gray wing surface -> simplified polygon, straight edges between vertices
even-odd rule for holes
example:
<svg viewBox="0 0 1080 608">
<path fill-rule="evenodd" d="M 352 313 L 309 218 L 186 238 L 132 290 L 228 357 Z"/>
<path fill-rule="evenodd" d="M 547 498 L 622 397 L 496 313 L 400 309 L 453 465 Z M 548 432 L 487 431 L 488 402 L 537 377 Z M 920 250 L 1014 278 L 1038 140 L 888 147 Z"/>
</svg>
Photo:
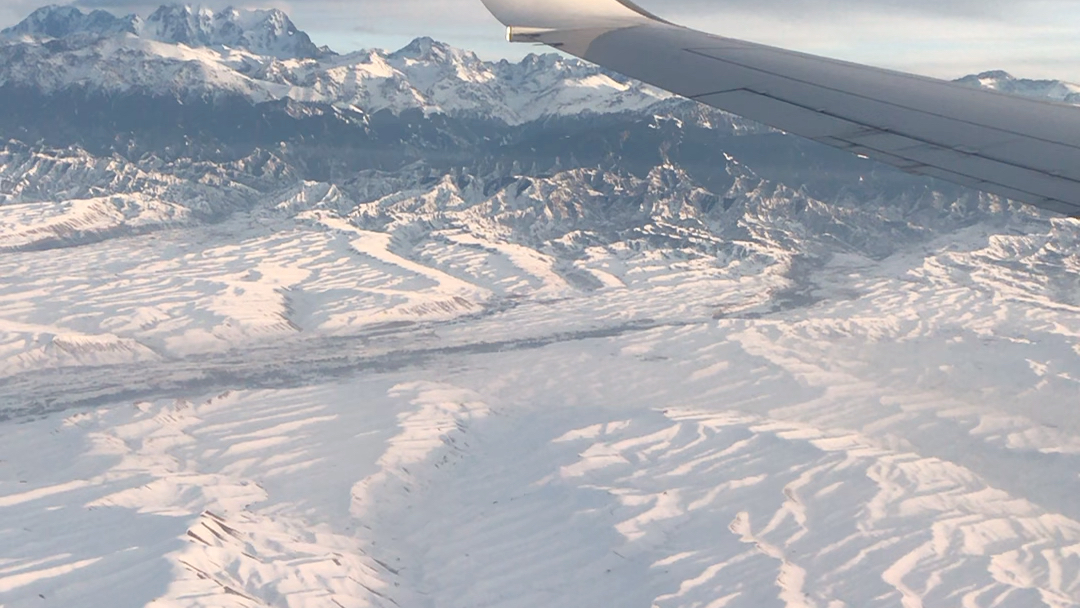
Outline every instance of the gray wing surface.
<svg viewBox="0 0 1080 608">
<path fill-rule="evenodd" d="M 700 102 L 838 148 L 879 160 L 911 173 L 935 177 L 1080 218 L 1080 108 L 965 87 L 945 81 L 809 55 L 692 30 L 666 22 L 626 0 L 483 0 L 491 12 L 508 27 L 509 40 L 544 43 L 615 71 Z"/>
</svg>

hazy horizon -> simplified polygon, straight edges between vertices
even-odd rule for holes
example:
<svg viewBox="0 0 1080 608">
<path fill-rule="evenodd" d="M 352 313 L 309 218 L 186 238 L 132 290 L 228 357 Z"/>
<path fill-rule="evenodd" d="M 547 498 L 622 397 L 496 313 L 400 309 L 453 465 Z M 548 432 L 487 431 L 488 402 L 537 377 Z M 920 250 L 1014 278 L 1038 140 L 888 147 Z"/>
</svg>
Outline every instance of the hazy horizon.
<svg viewBox="0 0 1080 608">
<path fill-rule="evenodd" d="M 1022 77 L 1080 81 L 1080 7 L 1057 0 L 934 3 L 921 0 L 903 4 L 890 0 L 854 3 L 849 0 L 800 0 L 796 2 L 729 0 L 721 4 L 699 0 L 679 0 L 662 4 L 654 0 L 646 0 L 640 4 L 677 22 L 706 31 L 832 57 L 950 79 L 998 68 Z M 343 53 L 365 48 L 399 48 L 418 36 L 429 36 L 476 52 L 485 59 L 518 59 L 538 49 L 530 45 L 511 45 L 502 39 L 502 26 L 488 14 L 480 0 L 365 0 L 347 3 L 337 0 L 316 0 L 303 3 L 217 0 L 192 4 L 218 9 L 231 5 L 241 8 L 281 8 L 287 12 L 299 28 L 309 33 L 315 43 Z M 84 0 L 71 4 L 84 10 L 103 9 L 118 14 L 147 14 L 162 3 L 137 1 Z M 13 0 L 0 7 L 0 28 L 13 25 L 47 2 Z"/>
</svg>

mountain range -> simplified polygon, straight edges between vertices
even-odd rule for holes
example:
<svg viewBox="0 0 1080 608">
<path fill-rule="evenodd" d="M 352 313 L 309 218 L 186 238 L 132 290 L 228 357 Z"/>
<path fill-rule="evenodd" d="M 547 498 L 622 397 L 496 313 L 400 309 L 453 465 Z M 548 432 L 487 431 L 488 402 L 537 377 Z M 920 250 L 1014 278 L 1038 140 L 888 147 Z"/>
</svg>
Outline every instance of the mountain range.
<svg viewBox="0 0 1080 608">
<path fill-rule="evenodd" d="M 114 193 L 153 193 L 208 217 L 219 217 L 261 192 L 292 188 L 299 181 L 333 183 L 354 203 L 450 175 L 485 183 L 484 195 L 524 177 L 543 180 L 566 171 L 595 171 L 643 181 L 667 168 L 720 201 L 738 201 L 754 189 L 739 183 L 750 175 L 774 188 L 784 187 L 827 206 L 884 218 L 911 216 L 953 222 L 977 209 L 1000 206 L 996 199 L 902 173 L 814 145 L 558 54 L 530 55 L 518 63 L 481 61 L 475 54 L 423 37 L 397 51 L 367 50 L 342 55 L 314 45 L 281 11 L 226 9 L 218 12 L 168 4 L 144 18 L 54 6 L 42 8 L 0 35 L 0 136 L 7 140 L 0 169 L 0 200 L 19 202 Z M 1068 100 L 1074 85 L 1017 79 L 999 71 L 962 79 L 967 84 Z"/>
<path fill-rule="evenodd" d="M 101 37 L 127 34 L 147 40 L 197 47 L 241 48 L 256 54 L 285 59 L 316 58 L 332 54 L 328 49 L 316 47 L 307 34 L 297 29 L 286 13 L 276 9 L 262 10 L 240 10 L 229 8 L 219 11 L 182 5 L 163 5 L 144 19 L 135 14 L 119 17 L 102 10 L 95 10 L 87 14 L 75 7 L 53 5 L 38 9 L 18 24 L 2 31 L 5 36 L 56 39 L 76 37 Z"/>
</svg>

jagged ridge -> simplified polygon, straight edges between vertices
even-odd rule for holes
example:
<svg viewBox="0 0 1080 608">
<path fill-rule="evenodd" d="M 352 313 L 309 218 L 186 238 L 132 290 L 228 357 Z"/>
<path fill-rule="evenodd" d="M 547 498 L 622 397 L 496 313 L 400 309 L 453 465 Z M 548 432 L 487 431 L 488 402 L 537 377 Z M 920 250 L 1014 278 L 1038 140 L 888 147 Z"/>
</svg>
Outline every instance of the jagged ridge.
<svg viewBox="0 0 1080 608">
<path fill-rule="evenodd" d="M 76 36 L 105 37 L 127 34 L 150 40 L 193 47 L 228 47 L 244 49 L 256 54 L 283 59 L 317 58 L 334 54 L 329 49 L 316 47 L 306 33 L 299 30 L 285 13 L 279 9 L 257 10 L 240 10 L 230 7 L 218 12 L 208 9 L 178 4 L 162 5 L 145 19 L 133 14 L 121 17 L 99 9 L 85 14 L 76 7 L 52 5 L 40 8 L 18 24 L 0 32 L 7 36 L 58 39 Z"/>
</svg>

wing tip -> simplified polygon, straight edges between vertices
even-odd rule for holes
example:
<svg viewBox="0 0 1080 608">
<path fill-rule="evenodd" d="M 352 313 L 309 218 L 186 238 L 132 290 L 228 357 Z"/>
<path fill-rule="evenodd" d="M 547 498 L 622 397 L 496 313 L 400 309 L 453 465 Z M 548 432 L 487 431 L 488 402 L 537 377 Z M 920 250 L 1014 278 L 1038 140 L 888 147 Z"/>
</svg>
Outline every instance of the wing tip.
<svg viewBox="0 0 1080 608">
<path fill-rule="evenodd" d="M 669 25 L 674 25 L 669 21 L 660 17 L 655 14 L 644 9 L 630 0 L 615 0 L 620 4 L 639 15 L 648 19 L 654 21 Z"/>
<path fill-rule="evenodd" d="M 630 0 L 481 0 L 486 8 L 505 26 L 514 28 L 514 32 L 520 32 L 545 30 L 549 32 L 563 30 L 610 27 L 625 27 L 652 22 L 669 23 L 642 8 Z"/>
</svg>

